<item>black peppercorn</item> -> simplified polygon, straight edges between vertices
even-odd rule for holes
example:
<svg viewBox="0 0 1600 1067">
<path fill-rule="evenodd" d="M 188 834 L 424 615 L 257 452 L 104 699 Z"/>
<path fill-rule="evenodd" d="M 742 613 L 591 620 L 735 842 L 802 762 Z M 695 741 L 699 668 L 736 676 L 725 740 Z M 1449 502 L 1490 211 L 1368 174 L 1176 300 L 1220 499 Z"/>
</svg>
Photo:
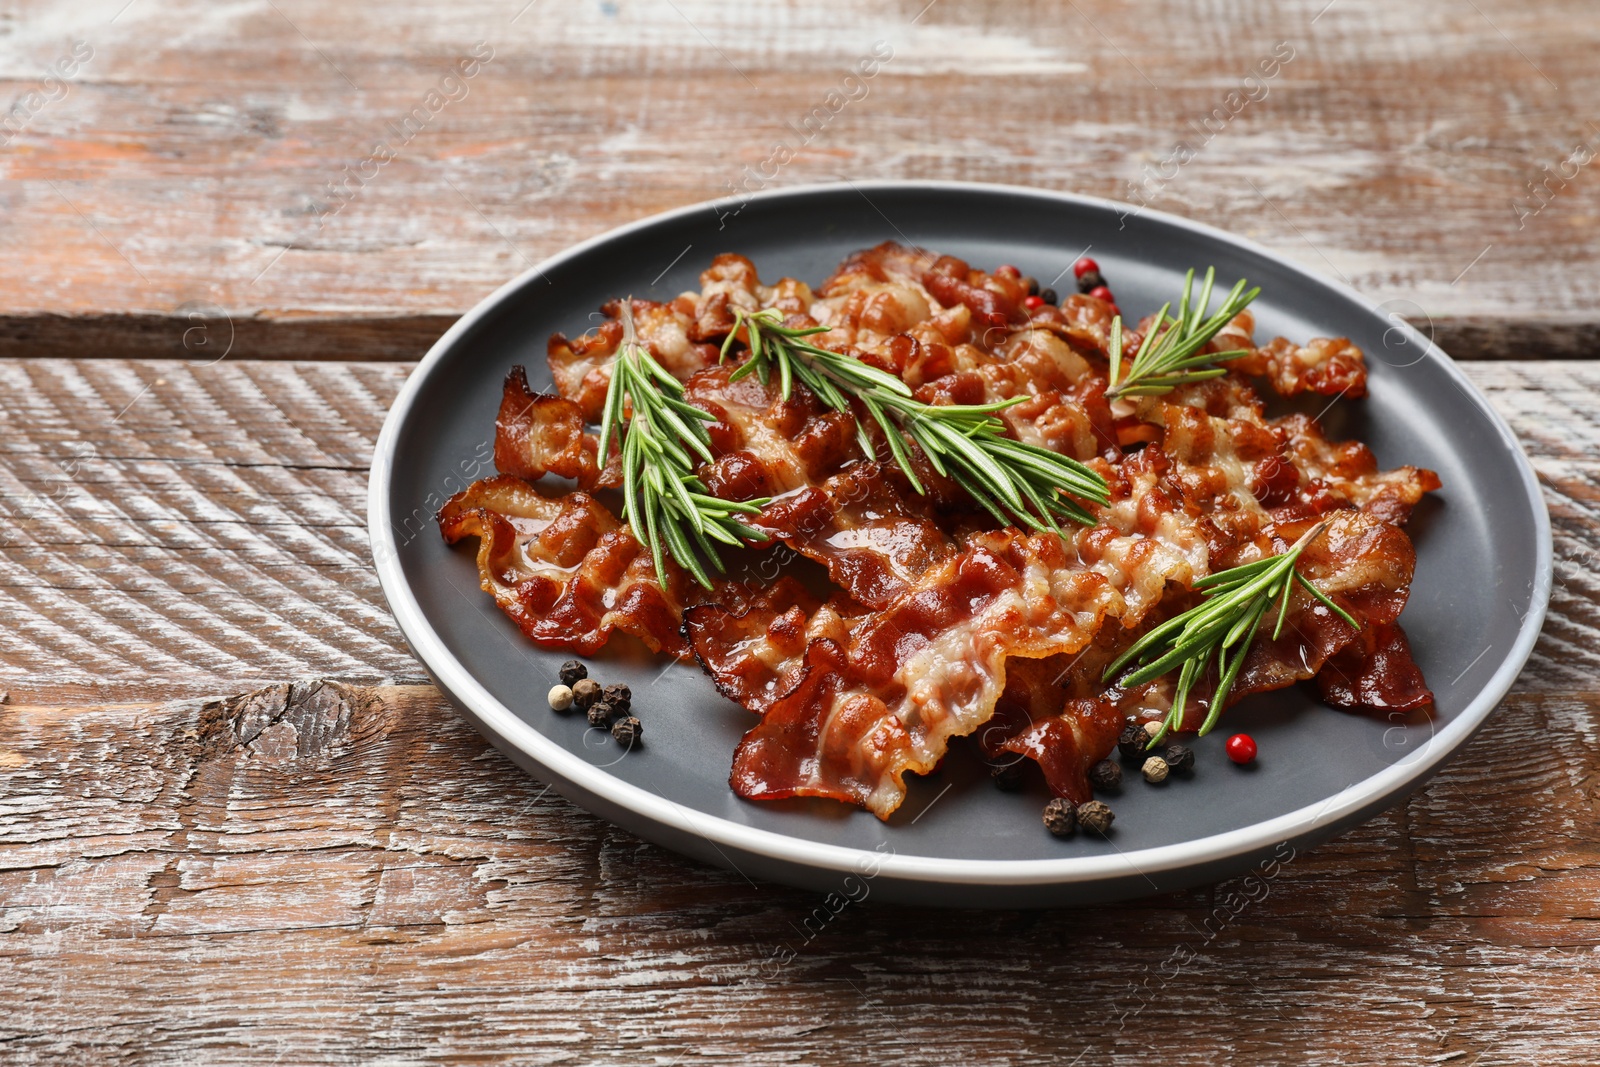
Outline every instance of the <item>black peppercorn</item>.
<svg viewBox="0 0 1600 1067">
<path fill-rule="evenodd" d="M 1078 277 L 1077 284 L 1079 293 L 1088 293 L 1099 286 L 1106 285 L 1105 278 L 1096 270 L 1091 270 Z"/>
<path fill-rule="evenodd" d="M 597 728 L 604 729 L 608 727 L 613 713 L 613 709 L 610 704 L 602 700 L 597 700 L 589 705 L 587 712 L 587 718 L 590 726 Z"/>
<path fill-rule="evenodd" d="M 637 718 L 630 715 L 617 721 L 611 728 L 612 738 L 619 743 L 630 748 L 642 739 L 642 722 Z"/>
<path fill-rule="evenodd" d="M 610 703 L 617 713 L 626 714 L 631 708 L 631 689 L 625 684 L 618 683 L 605 686 L 603 690 L 603 699 Z"/>
<path fill-rule="evenodd" d="M 1123 759 L 1142 763 L 1147 756 L 1146 748 L 1151 737 L 1142 724 L 1134 723 L 1125 727 L 1118 739 L 1118 749 Z"/>
<path fill-rule="evenodd" d="M 1077 808 L 1077 822 L 1086 830 L 1102 835 L 1108 833 L 1114 820 L 1114 814 L 1109 806 L 1100 801 L 1090 801 Z"/>
<path fill-rule="evenodd" d="M 1057 291 L 1052 288 L 1044 288 L 1038 295 L 1048 304 L 1059 304 L 1059 297 Z"/>
<path fill-rule="evenodd" d="M 602 690 L 598 683 L 591 679 L 583 678 L 578 681 L 572 686 L 574 706 L 581 710 L 585 710 L 601 697 Z"/>
<path fill-rule="evenodd" d="M 1174 744 L 1167 747 L 1162 755 L 1172 772 L 1191 772 L 1195 763 L 1194 753 L 1189 747 L 1181 744 Z"/>
<path fill-rule="evenodd" d="M 562 664 L 559 670 L 559 678 L 561 683 L 570 687 L 575 686 L 577 682 L 587 677 L 587 670 L 583 663 L 576 660 L 568 660 Z"/>
<path fill-rule="evenodd" d="M 1091 784 L 1095 789 L 1104 791 L 1118 788 L 1122 780 L 1122 770 L 1120 764 L 1107 758 L 1095 764 L 1088 772 L 1088 778 Z"/>
<path fill-rule="evenodd" d="M 1037 279 L 1031 276 L 1026 276 L 1023 281 L 1027 287 L 1027 294 L 1031 296 L 1034 295 L 1040 295 L 1040 284 Z"/>
<path fill-rule="evenodd" d="M 1023 787 L 1023 775 L 1022 758 L 1018 759 L 1012 762 L 991 767 L 990 774 L 993 784 L 1003 792 L 1017 792 Z"/>
<path fill-rule="evenodd" d="M 1076 808 L 1070 800 L 1057 797 L 1048 802 L 1044 808 L 1042 817 L 1044 825 L 1054 836 L 1063 838 L 1074 836 L 1078 823 Z"/>
</svg>

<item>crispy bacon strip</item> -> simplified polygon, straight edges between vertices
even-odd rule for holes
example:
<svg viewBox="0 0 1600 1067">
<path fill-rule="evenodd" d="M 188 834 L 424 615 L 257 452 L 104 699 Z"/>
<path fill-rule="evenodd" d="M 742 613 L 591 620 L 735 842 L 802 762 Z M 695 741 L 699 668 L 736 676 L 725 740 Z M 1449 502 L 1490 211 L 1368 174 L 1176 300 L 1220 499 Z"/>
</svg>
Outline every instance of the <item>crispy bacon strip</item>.
<svg viewBox="0 0 1600 1067">
<path fill-rule="evenodd" d="M 805 390 L 796 390 L 787 401 L 781 398 L 775 382 L 765 386 L 754 375 L 730 383 L 733 366 L 720 366 L 692 375 L 686 387 L 687 398 L 719 419 L 709 430 L 717 457 L 707 468 L 705 483 L 712 492 L 729 499 L 775 498 L 752 522 L 801 554 L 825 565 L 836 583 L 861 603 L 879 607 L 907 588 L 934 563 L 954 553 L 955 545 L 936 520 L 935 508 L 940 498 L 916 494 L 900 472 L 863 460 L 852 415 L 824 408 Z M 953 490 L 929 468 L 923 484 Z"/>
<path fill-rule="evenodd" d="M 1439 489 L 1441 484 L 1436 472 L 1407 465 L 1382 472 L 1371 449 L 1359 441 L 1329 442 L 1316 421 L 1303 415 L 1293 415 L 1274 421 L 1273 426 L 1284 433 L 1286 456 L 1298 474 L 1293 491 L 1287 501 L 1293 514 L 1312 515 L 1340 505 L 1356 507 L 1396 526 L 1403 525 L 1426 493 Z"/>
<path fill-rule="evenodd" d="M 579 404 L 560 396 L 532 392 L 524 368 L 518 364 L 507 374 L 496 424 L 494 458 L 498 471 L 534 482 L 548 474 L 575 480 L 581 488 L 590 489 L 603 481 L 598 464 L 598 439 L 585 431 L 585 419 Z M 620 484 L 620 472 L 614 463 L 608 465 L 603 482 L 609 488 Z"/>
<path fill-rule="evenodd" d="M 1007 686 L 991 720 L 976 735 L 986 756 L 995 761 L 1026 758 L 1037 762 L 1053 792 L 1081 804 L 1092 796 L 1086 772 L 1112 749 L 1125 721 L 1122 711 L 1104 696 L 1070 697 L 1061 685 L 1082 653 L 1072 657 L 1062 655 L 1036 660 L 1016 660 L 1008 664 Z"/>
<path fill-rule="evenodd" d="M 829 347 L 842 349 L 847 346 L 872 347 L 933 318 L 941 307 L 922 282 L 937 258 L 927 252 L 909 250 L 891 241 L 872 248 L 850 255 L 823 284 L 809 313 L 819 323 L 831 327 L 823 342 Z"/>
<path fill-rule="evenodd" d="M 734 499 L 780 495 L 823 480 L 845 463 L 861 457 L 852 416 L 826 408 L 803 387 L 793 390 L 788 400 L 782 399 L 776 381 L 764 385 L 755 374 L 730 382 L 736 366 L 728 364 L 694 373 L 685 384 L 685 399 L 718 418 L 708 429 L 717 460 L 709 467 L 705 479 L 707 486 Z"/>
<path fill-rule="evenodd" d="M 1325 396 L 1340 396 L 1354 399 L 1366 396 L 1366 371 L 1363 353 L 1346 338 L 1317 338 L 1302 347 L 1280 337 L 1246 355 L 1227 362 L 1229 367 L 1250 375 L 1266 377 L 1276 393 L 1288 397 L 1310 392 Z"/>
<path fill-rule="evenodd" d="M 1333 704 L 1403 710 L 1431 700 L 1397 624 L 1415 560 L 1399 526 L 1438 477 L 1412 467 L 1383 472 L 1362 444 L 1332 442 L 1305 416 L 1269 420 L 1245 376 L 1263 377 L 1277 393 L 1359 397 L 1366 389 L 1363 355 L 1344 339 L 1253 343 L 1254 318 L 1243 312 L 1212 343 L 1213 350 L 1247 349 L 1227 377 L 1134 402 L 1105 400 L 1109 304 L 1082 295 L 1029 312 L 1021 280 L 976 270 L 961 260 L 889 242 L 849 256 L 816 292 L 793 278 L 765 286 L 748 258 L 722 254 L 701 277 L 701 288 L 666 303 L 634 302 L 641 339 L 715 421 L 710 427 L 715 460 L 699 472 L 713 492 L 732 499 L 775 498 L 755 520 L 788 548 L 824 565 L 839 591 L 825 601 L 785 576 L 782 549 L 755 550 L 709 602 L 688 605 L 681 575 L 663 596 L 630 534 L 584 492 L 553 502 L 516 477 L 474 484 L 440 513 L 447 540 L 477 534 L 483 585 L 534 640 L 592 652 L 617 628 L 675 654 L 690 646 L 724 693 L 763 717 L 738 748 L 732 781 L 744 797 L 831 796 L 889 816 L 904 794 L 904 775 L 933 769 L 951 737 L 978 731 L 985 750 L 1035 759 L 1058 794 L 1086 799 L 1085 770 L 1110 750 L 1125 714 L 1159 712 L 1173 680 L 1105 693 L 1099 674 L 1147 625 L 1192 604 L 1194 580 L 1283 547 L 1307 523 L 1333 515 L 1333 529 L 1304 556 L 1303 571 L 1364 623 L 1360 636 L 1312 598 L 1296 595 L 1284 637 L 1259 640 L 1234 690 L 1236 697 L 1315 676 Z M 1095 526 L 1058 538 L 989 531 L 956 487 L 919 465 L 923 496 L 861 448 L 851 414 L 825 410 L 801 387 L 787 401 L 752 377 L 733 384 L 717 353 L 739 310 L 780 309 L 792 325 L 828 325 L 818 341 L 897 374 L 927 403 L 979 403 L 1024 398 L 1000 415 L 1017 438 L 1093 463 L 1107 476 L 1113 498 Z M 600 471 L 584 422 L 599 415 L 621 331 L 613 301 L 601 326 L 579 338 L 552 337 L 549 358 L 559 397 L 532 393 L 520 372 L 508 377 L 496 434 L 496 464 L 521 478 L 569 477 L 582 488 L 614 484 L 615 468 Z M 1125 335 L 1131 354 L 1148 324 Z M 1204 714 L 1204 685 L 1192 713 Z"/>
<path fill-rule="evenodd" d="M 1354 617 L 1366 632 L 1392 624 L 1406 603 L 1415 566 L 1415 552 L 1408 537 L 1396 527 L 1364 513 L 1351 509 L 1335 512 L 1326 534 L 1307 546 L 1297 567 L 1304 576 Z M 1281 635 L 1275 641 L 1265 621 L 1240 674 L 1229 700 L 1286 686 L 1316 676 L 1328 659 L 1357 639 L 1358 633 L 1320 602 L 1297 588 L 1291 600 L 1290 616 Z M 1309 520 L 1283 524 L 1274 531 L 1280 552 L 1301 535 Z M 1201 693 L 1208 707 L 1209 694 Z"/>
<path fill-rule="evenodd" d="M 1110 699 L 1069 699 L 1061 713 L 1032 721 L 1029 726 L 1004 742 L 1004 750 L 1036 761 L 1054 794 L 1081 804 L 1093 798 L 1087 775 L 1089 769 L 1110 753 L 1124 724 L 1124 715 Z"/>
<path fill-rule="evenodd" d="M 860 604 L 879 608 L 919 586 L 931 568 L 957 554 L 957 543 L 937 524 L 931 499 L 915 494 L 900 475 L 872 462 L 853 465 L 815 487 L 809 487 L 772 502 L 753 523 L 775 535 L 795 551 L 828 567 L 830 578 Z"/>
<path fill-rule="evenodd" d="M 1245 382 L 1231 377 L 1191 386 L 1141 404 L 1140 417 L 1160 429 L 1162 446 L 1181 464 L 1180 480 L 1196 502 L 1213 511 L 1225 502 L 1248 523 L 1316 516 L 1347 505 L 1359 508 L 1395 525 L 1402 525 L 1424 495 L 1441 484 L 1433 471 L 1407 466 L 1381 472 L 1372 451 L 1359 441 L 1330 442 L 1318 420 L 1298 414 L 1268 421 L 1261 402 Z"/>
<path fill-rule="evenodd" d="M 558 394 L 577 403 L 587 421 L 596 422 L 602 413 L 614 358 L 622 339 L 621 300 L 612 300 L 601 308 L 607 319 L 594 330 L 571 340 L 559 332 L 551 337 L 546 352 Z M 638 339 L 668 372 L 683 380 L 696 371 L 717 364 L 718 346 L 695 342 L 695 301 L 680 300 L 667 304 L 634 299 L 632 309 Z"/>
<path fill-rule="evenodd" d="M 1397 622 L 1367 626 L 1356 639 L 1328 659 L 1316 677 L 1322 700 L 1337 707 L 1376 713 L 1407 713 L 1432 707 L 1434 698 L 1412 656 L 1406 635 Z"/>
<path fill-rule="evenodd" d="M 1393 524 L 1438 479 L 1430 472 L 1410 468 L 1379 474 L 1369 449 L 1329 445 L 1315 421 L 1298 416 L 1272 423 L 1263 418 L 1260 402 L 1243 382 L 1229 378 L 1189 387 L 1140 404 L 1140 416 L 1161 429 L 1160 442 L 1137 454 L 1157 476 L 1134 495 L 1150 509 L 1168 513 L 1167 528 L 1190 529 L 1206 538 L 1206 559 L 1193 562 L 1188 575 L 1171 568 L 1163 574 L 1185 588 L 1202 575 L 1281 550 L 1316 516 L 1335 513 L 1335 525 L 1304 558 L 1301 569 L 1367 627 L 1388 626 L 1403 607 L 1415 564 L 1409 539 Z M 1355 640 L 1355 632 L 1314 599 L 1297 592 L 1287 630 L 1277 641 L 1262 633 L 1231 692 L 1231 701 L 1315 676 L 1326 661 Z M 1124 713 L 1157 719 L 1170 707 L 1175 679 L 1168 677 L 1110 696 Z M 1067 680 L 1069 691 L 1096 695 L 1109 654 L 1084 656 Z M 1194 690 L 1185 726 L 1197 728 L 1209 707 L 1211 678 Z M 1189 605 L 1162 589 L 1146 590 L 1145 605 L 1160 603 L 1163 617 Z M 1344 462 L 1323 461 L 1308 473 L 1300 464 L 1332 455 Z M 1143 622 L 1141 613 L 1124 613 L 1125 626 Z M 1079 540 L 1107 537 L 1110 532 L 1097 527 Z M 1029 754 L 1037 759 L 1048 747 L 1041 742 Z M 1347 510 L 1355 503 L 1372 505 L 1364 511 Z M 1384 677 L 1401 677 L 1398 667 Z"/>
<path fill-rule="evenodd" d="M 815 640 L 847 641 L 851 625 L 863 610 L 836 596 L 824 604 L 791 577 L 781 577 L 770 586 L 735 602 L 724 600 L 690 607 L 685 613 L 685 629 L 697 657 L 721 693 L 756 714 L 765 714 L 775 701 L 793 691 L 803 671 L 806 648 Z"/>
<path fill-rule="evenodd" d="M 738 794 L 755 799 L 819 795 L 858 804 L 887 819 L 904 797 L 904 774 L 929 772 L 942 759 L 949 738 L 970 733 L 988 719 L 1006 687 L 1007 661 L 1073 653 L 1087 644 L 1116 597 L 1101 575 L 1073 567 L 1060 539 L 1003 531 L 975 537 L 961 553 L 930 572 L 926 581 L 881 610 L 849 620 L 839 613 L 833 632 L 808 638 L 799 666 L 772 670 L 770 679 L 728 671 L 731 660 L 717 647 L 729 621 L 710 607 L 690 614 L 687 627 L 696 650 L 725 691 L 748 692 L 753 687 L 772 697 L 760 724 L 750 731 L 736 753 L 731 783 Z M 779 623 L 776 639 L 793 647 L 795 615 Z M 774 641 L 772 621 L 756 640 Z"/>
<path fill-rule="evenodd" d="M 669 581 L 670 593 L 662 592 L 650 556 L 606 508 L 585 492 L 573 492 L 558 500 L 547 498 L 519 478 L 503 475 L 473 483 L 444 504 L 438 519 L 447 544 L 472 536 L 480 539 L 477 560 L 482 587 L 531 640 L 542 645 L 593 655 L 616 629 L 640 638 L 651 650 L 682 657 L 688 650 L 680 631 L 680 612 L 687 581 L 675 570 Z"/>
<path fill-rule="evenodd" d="M 993 355 L 971 344 L 953 348 L 936 341 L 921 343 L 909 355 L 922 358 L 919 377 L 927 379 L 930 364 L 948 372 L 923 383 L 916 391 L 917 399 L 936 404 L 985 404 L 1021 398 L 1021 402 L 1002 411 L 999 416 L 1017 439 L 1083 460 L 1117 450 L 1111 410 L 1105 398 L 1105 381 L 1074 348 L 1049 329 L 1020 330 Z M 897 362 L 891 357 L 874 360 L 881 364 Z"/>
</svg>

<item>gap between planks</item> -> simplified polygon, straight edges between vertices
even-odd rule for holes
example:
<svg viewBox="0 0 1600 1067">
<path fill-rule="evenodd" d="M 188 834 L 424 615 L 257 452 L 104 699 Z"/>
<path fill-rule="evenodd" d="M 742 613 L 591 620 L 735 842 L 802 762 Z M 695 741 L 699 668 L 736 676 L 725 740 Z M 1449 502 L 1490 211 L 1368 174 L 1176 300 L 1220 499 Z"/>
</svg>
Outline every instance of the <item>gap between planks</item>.
<svg viewBox="0 0 1600 1067">
<path fill-rule="evenodd" d="M 268 315 L 212 309 L 200 317 L 133 313 L 0 315 L 0 358 L 178 359 L 199 364 L 226 356 L 239 360 L 418 361 L 458 318 L 460 313 L 408 313 Z M 1600 319 L 1577 314 L 1545 317 L 1491 316 L 1453 317 L 1411 322 L 1454 358 L 1464 361 L 1524 361 L 1592 359 L 1600 349 Z"/>
</svg>

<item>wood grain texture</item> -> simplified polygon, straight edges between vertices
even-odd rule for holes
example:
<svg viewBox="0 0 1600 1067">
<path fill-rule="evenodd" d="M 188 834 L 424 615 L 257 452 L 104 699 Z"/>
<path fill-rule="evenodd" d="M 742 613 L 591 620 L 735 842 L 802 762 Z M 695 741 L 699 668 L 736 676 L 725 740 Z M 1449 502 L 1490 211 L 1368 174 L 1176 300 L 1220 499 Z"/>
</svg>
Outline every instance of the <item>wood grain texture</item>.
<svg viewBox="0 0 1600 1067">
<path fill-rule="evenodd" d="M 41 360 L 0 363 L 0 405 L 11 428 L 0 445 L 0 488 L 8 513 L 0 556 L 0 609 L 17 623 L 0 632 L 0 683 L 20 692 L 36 685 L 100 686 L 119 695 L 209 692 L 314 673 L 361 681 L 420 676 L 387 613 L 370 566 L 365 517 L 366 469 L 380 423 L 409 368 L 398 365 L 230 363 L 200 368 L 175 361 L 138 364 Z"/>
<path fill-rule="evenodd" d="M 1083 1063 L 1586 1064 L 1587 1022 L 1600 1007 L 1593 905 L 1600 867 L 1592 841 L 1594 749 L 1573 726 L 1593 731 L 1600 708 L 1589 694 L 1520 694 L 1422 796 L 1337 841 L 1291 861 L 1250 900 L 1241 881 L 1117 908 L 1048 913 L 946 914 L 859 902 L 822 922 L 817 897 L 746 882 L 652 848 L 577 811 L 492 753 L 430 689 L 307 683 L 229 701 L 95 706 L 7 706 L 0 723 L 7 787 L 0 813 L 0 961 L 13 1006 L 0 1023 L 8 1063 L 925 1063 L 933 1049 L 941 1060 L 1022 1064 Z"/>
<path fill-rule="evenodd" d="M 760 185 L 876 178 L 936 178 L 1013 182 L 1146 202 L 1228 228 L 1365 291 L 1426 328 L 1459 357 L 1532 358 L 1591 354 L 1600 326 L 1600 184 L 1587 161 L 1598 136 L 1600 20 L 1587 0 L 1497 6 L 1451 0 L 1250 0 L 1230 4 L 1160 0 L 1058 5 L 1039 0 L 862 0 L 750 5 L 714 0 L 466 0 L 357 5 L 286 1 L 221 5 L 204 0 L 21 0 L 0 21 L 0 80 L 23 109 L 0 144 L 0 355 L 192 356 L 202 336 L 244 358 L 416 358 L 448 322 L 504 280 L 570 243 L 646 214 Z M 396 130 L 480 41 L 494 57 L 414 130 Z M 859 88 L 842 80 L 880 40 L 894 55 Z M 42 81 L 78 40 L 93 52 L 60 87 Z M 774 176 L 746 179 L 781 141 L 795 154 Z M 1264 82 L 1245 83 L 1275 53 L 1293 56 Z M 395 156 L 364 167 L 380 140 Z M 835 106 L 827 94 L 842 87 L 859 98 Z"/>
<path fill-rule="evenodd" d="M 736 190 L 781 139 L 797 151 L 770 184 L 876 178 L 970 178 L 1138 199 L 1237 231 L 1386 302 L 1460 357 L 1524 360 L 1593 355 L 1600 337 L 1600 179 L 1572 153 L 1600 142 L 1600 20 L 1585 0 L 1499 6 L 1470 0 L 1137 0 L 1098 4 L 937 0 L 738 4 L 709 0 L 432 0 L 372 5 L 186 0 L 23 0 L 0 8 L 0 357 L 0 421 L 0 771 L 0 1061 L 8 1064 L 731 1063 L 1594 1064 L 1600 957 L 1595 795 L 1600 777 L 1600 366 L 1486 362 L 1468 368 L 1529 447 L 1552 509 L 1558 563 L 1552 612 L 1528 673 L 1486 729 L 1423 793 L 1269 876 L 1094 911 L 958 915 L 856 902 L 832 917 L 817 898 L 712 870 L 643 843 L 574 808 L 491 750 L 427 685 L 382 606 L 364 530 L 367 467 L 381 418 L 404 377 L 414 359 L 468 306 L 538 259 L 623 221 Z M 411 136 L 394 131 L 479 41 L 494 57 Z M 812 136 L 798 130 L 878 40 L 894 58 Z M 1265 93 L 1209 131 L 1200 126 L 1282 41 L 1295 51 Z M 384 139 L 404 144 L 345 198 L 328 189 Z M 78 43 L 91 52 L 61 84 L 46 76 Z M 1160 173 L 1180 141 L 1198 150 L 1173 174 Z"/>
<path fill-rule="evenodd" d="M 0 1017 L 0 1058 L 9 1063 L 913 1063 L 940 1060 L 1021 1064 L 1592 1064 L 1596 1048 L 1589 1023 L 1600 1006 L 1600 850 L 1595 837 L 1600 697 L 1596 669 L 1600 366 L 1482 363 L 1467 369 L 1527 444 L 1552 507 L 1558 562 L 1554 608 L 1531 667 L 1486 729 L 1426 790 L 1373 822 L 1287 862 L 1274 876 L 1084 912 L 952 914 L 858 902 L 831 916 L 818 898 L 712 870 L 644 843 L 578 811 L 494 752 L 421 679 L 382 607 L 364 547 L 365 468 L 383 412 L 410 368 L 394 364 L 0 361 L 0 505 L 1 684 L 11 696 L 0 708 L 0 972 L 12 1009 Z"/>
</svg>

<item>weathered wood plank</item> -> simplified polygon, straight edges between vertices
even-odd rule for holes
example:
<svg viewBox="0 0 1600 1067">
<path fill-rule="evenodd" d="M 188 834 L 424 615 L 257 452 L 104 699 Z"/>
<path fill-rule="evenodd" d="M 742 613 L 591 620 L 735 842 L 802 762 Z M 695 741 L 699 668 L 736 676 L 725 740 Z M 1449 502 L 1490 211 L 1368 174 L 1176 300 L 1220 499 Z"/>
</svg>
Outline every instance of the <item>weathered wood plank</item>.
<svg viewBox="0 0 1600 1067">
<path fill-rule="evenodd" d="M 952 915 L 859 902 L 822 922 L 815 898 L 710 870 L 639 842 L 575 810 L 491 752 L 428 687 L 361 688 L 311 683 L 231 701 L 0 709 L 0 963 L 13 1007 L 0 1021 L 7 1062 L 486 1062 L 922 1063 L 932 1047 L 950 1059 L 1031 1064 L 1072 1062 L 1403 1064 L 1585 1063 L 1585 1020 L 1600 1008 L 1594 905 L 1600 874 L 1592 828 L 1598 700 L 1593 693 L 1518 696 L 1423 795 L 1334 843 L 1292 860 L 1260 889 L 1241 881 L 1121 907 L 1081 912 Z"/>
<path fill-rule="evenodd" d="M 1596 810 L 1600 701 L 1596 673 L 1600 365 L 1484 363 L 1467 368 L 1527 443 L 1553 506 L 1559 560 L 1554 608 L 1531 669 L 1484 732 L 1427 790 L 1371 823 L 1288 863 L 1264 890 L 1243 881 L 1092 912 L 952 916 L 862 902 L 823 922 L 814 898 L 708 869 L 643 843 L 576 810 L 488 748 L 421 678 L 382 607 L 364 545 L 365 470 L 384 410 L 410 368 L 401 364 L 235 362 L 207 366 L 170 362 L 0 360 L 0 603 L 10 624 L 0 636 L 0 840 L 0 968 L 14 1007 L 0 1021 L 6 1062 L 715 1062 L 767 1064 L 963 1059 L 1031 1064 L 1077 1062 L 1586 1063 L 1594 1057 L 1584 1020 L 1600 1008 Z"/>
<path fill-rule="evenodd" d="M 17 103 L 0 145 L 0 355 L 192 355 L 200 321 L 247 358 L 415 358 L 449 321 L 513 273 L 568 244 L 644 214 L 758 185 L 870 178 L 946 178 L 1016 182 L 1147 202 L 1229 228 L 1360 288 L 1425 324 L 1459 357 L 1529 358 L 1590 354 L 1600 325 L 1600 185 L 1590 173 L 1600 75 L 1592 61 L 1600 26 L 1586 0 L 1495 7 L 1448 0 L 1271 0 L 1199 5 L 1147 0 L 1111 5 L 895 0 L 756 6 L 709 0 L 639 3 L 416 2 L 375 7 L 307 2 L 222 7 L 199 0 L 70 5 L 24 0 L 0 37 L 0 74 Z M 493 55 L 446 97 L 427 96 L 480 41 Z M 76 39 L 92 52 L 63 83 L 40 84 L 53 63 L 71 59 Z M 891 54 L 868 81 L 843 81 L 880 40 Z M 769 180 L 758 170 L 779 140 L 795 153 Z M 395 156 L 365 164 L 381 140 Z"/>
<path fill-rule="evenodd" d="M 426 686 L 384 611 L 366 553 L 364 484 L 374 436 L 406 365 L 243 362 L 239 359 L 412 359 L 479 296 L 541 256 L 637 215 L 728 192 L 881 39 L 895 55 L 774 181 L 962 177 L 1136 197 L 1246 234 L 1385 300 L 1462 357 L 1590 356 L 1600 328 L 1600 189 L 1572 150 L 1595 142 L 1600 24 L 1581 0 L 1507 8 L 1439 0 L 1257 0 L 1231 5 L 890 0 L 800 5 L 463 3 L 214 5 L 192 0 L 66 5 L 29 0 L 0 15 L 0 73 L 15 128 L 0 133 L 0 356 L 0 457 L 0 726 L 0 1058 L 9 1063 L 845 1062 L 1501 1064 L 1594 1062 L 1600 859 L 1596 854 L 1600 370 L 1591 365 L 1483 364 L 1469 369 L 1529 446 L 1553 507 L 1558 561 L 1554 609 L 1529 673 L 1480 738 L 1407 805 L 1289 863 L 1260 893 L 1244 882 L 1084 913 L 947 915 L 862 902 L 825 921 L 813 898 L 697 866 L 585 816 L 496 755 Z M 495 57 L 335 215 L 327 183 L 361 161 L 480 39 Z M 1208 138 L 1200 124 L 1282 40 L 1296 51 L 1266 92 Z M 56 100 L 29 95 L 76 39 L 93 49 Z M 1177 143 L 1206 139 L 1192 161 L 1152 182 Z M 46 356 L 177 356 L 194 361 L 66 363 Z"/>
<path fill-rule="evenodd" d="M 8 513 L 0 555 L 0 605 L 16 623 L 0 634 L 0 685 L 100 685 L 111 691 L 181 694 L 232 678 L 231 687 L 319 673 L 368 682 L 388 676 L 420 677 L 385 609 L 371 569 L 365 529 L 366 470 L 378 427 L 408 368 L 399 365 L 217 364 L 20 361 L 3 365 L 0 404 L 12 429 L 0 445 L 0 492 Z"/>
</svg>

